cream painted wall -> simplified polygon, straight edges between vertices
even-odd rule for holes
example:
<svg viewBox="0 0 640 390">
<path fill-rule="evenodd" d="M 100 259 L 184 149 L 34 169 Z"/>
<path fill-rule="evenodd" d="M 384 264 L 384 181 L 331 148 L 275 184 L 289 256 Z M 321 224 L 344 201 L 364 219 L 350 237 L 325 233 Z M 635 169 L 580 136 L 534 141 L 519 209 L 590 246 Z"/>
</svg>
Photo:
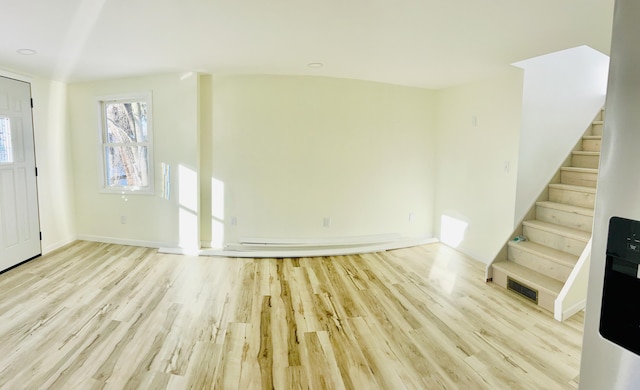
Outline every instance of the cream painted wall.
<svg viewBox="0 0 640 390">
<path fill-rule="evenodd" d="M 213 159 L 212 150 L 212 75 L 201 74 L 199 78 L 199 109 L 200 131 L 200 168 L 201 204 L 200 204 L 201 216 L 200 223 L 201 247 L 210 247 L 221 246 L 212 242 L 212 222 L 225 219 L 223 218 L 213 218 L 212 209 L 212 200 L 211 196 Z M 223 227 L 222 223 L 216 222 L 216 226 Z M 222 237 L 223 235 L 218 232 L 215 237 Z"/>
<path fill-rule="evenodd" d="M 224 187 L 224 196 L 213 194 L 203 184 L 203 200 L 211 197 L 216 209 L 224 202 L 223 210 L 212 221 L 223 225 L 224 239 L 214 233 L 213 242 L 235 243 L 246 237 L 271 238 L 316 239 L 351 238 L 372 235 L 397 234 L 407 237 L 431 237 L 433 228 L 434 175 L 435 171 L 434 91 L 353 80 L 316 77 L 257 76 L 235 76 L 212 79 L 212 132 L 210 149 L 202 152 L 212 156 L 210 172 L 218 188 Z M 331 227 L 323 227 L 325 218 L 331 218 Z M 414 213 L 415 219 L 409 222 L 409 213 Z M 210 241 L 212 237 L 203 237 L 204 241 Z"/>
<path fill-rule="evenodd" d="M 190 249 L 199 245 L 198 218 L 199 185 L 197 177 L 199 161 L 198 134 L 198 75 L 194 73 L 181 74 L 170 74 L 124 79 L 73 84 L 69 85 L 70 122 L 75 173 L 75 193 L 77 216 L 77 231 L 79 238 L 102 241 L 162 247 L 181 247 Z M 101 96 L 146 91 L 152 91 L 154 136 L 155 196 L 106 194 L 99 191 L 99 143 L 97 98 Z M 161 198 L 161 173 L 160 165 L 163 161 L 171 166 L 171 200 Z M 121 224 L 121 216 L 126 216 L 126 224 Z"/>
<path fill-rule="evenodd" d="M 35 78 L 32 82 L 32 96 L 34 100 L 33 114 L 37 164 L 39 173 L 38 180 L 38 192 L 41 230 L 43 234 L 42 247 L 43 253 L 47 253 L 75 240 L 76 235 L 75 224 L 75 204 L 73 165 L 68 118 L 67 91 L 67 85 L 61 82 Z"/>
<path fill-rule="evenodd" d="M 523 80 L 522 70 L 511 68 L 490 79 L 439 91 L 437 97 L 436 194 L 434 227 L 438 237 L 442 237 L 441 218 L 446 215 L 468 224 L 463 239 L 459 244 L 458 249 L 485 263 L 489 262 L 512 233 L 514 212 Z"/>
<path fill-rule="evenodd" d="M 459 249 L 487 262 L 512 230 L 523 78 L 521 70 L 511 69 L 492 79 L 440 91 L 433 91 L 361 81 L 318 77 L 244 76 L 213 78 L 207 75 L 173 74 L 74 84 L 70 85 L 42 79 L 30 80 L 36 104 L 34 115 L 38 161 L 40 167 L 39 192 L 45 252 L 78 238 L 110 242 L 169 247 L 196 247 L 201 239 L 206 245 L 238 242 L 242 238 L 340 239 L 396 233 L 405 237 L 429 237 L 435 232 L 439 237 L 441 216 L 448 215 L 470 224 Z M 97 96 L 141 91 L 152 91 L 154 104 L 156 196 L 131 195 L 124 197 L 99 192 Z M 160 162 L 171 164 L 172 200 L 161 199 Z M 194 177 L 190 183 L 180 182 L 180 168 Z M 323 227 L 324 217 L 331 218 L 331 227 Z M 122 215 L 128 219 L 126 224 L 119 223 Z"/>
</svg>

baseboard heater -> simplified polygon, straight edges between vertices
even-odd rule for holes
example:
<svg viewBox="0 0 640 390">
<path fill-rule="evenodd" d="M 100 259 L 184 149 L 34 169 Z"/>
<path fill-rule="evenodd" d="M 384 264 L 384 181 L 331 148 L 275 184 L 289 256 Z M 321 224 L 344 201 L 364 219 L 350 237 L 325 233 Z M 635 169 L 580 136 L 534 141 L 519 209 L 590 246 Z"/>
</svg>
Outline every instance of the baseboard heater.
<svg viewBox="0 0 640 390">
<path fill-rule="evenodd" d="M 308 239 L 302 238 L 266 238 L 252 237 L 242 238 L 239 243 L 226 245 L 224 250 L 230 250 L 249 251 L 254 250 L 258 251 L 273 250 L 281 251 L 292 250 L 308 250 L 321 249 L 344 248 L 385 244 L 396 242 L 402 239 L 401 234 L 386 234 L 382 235 L 358 236 L 347 237 L 323 238 Z"/>
<path fill-rule="evenodd" d="M 437 239 L 430 237 L 404 237 L 398 234 L 390 234 L 386 235 L 319 239 L 296 239 L 248 238 L 242 239 L 240 243 L 226 245 L 223 249 L 202 249 L 199 255 L 206 256 L 240 257 L 255 258 L 265 257 L 272 258 L 329 256 L 368 253 L 404 248 L 437 242 Z"/>
</svg>

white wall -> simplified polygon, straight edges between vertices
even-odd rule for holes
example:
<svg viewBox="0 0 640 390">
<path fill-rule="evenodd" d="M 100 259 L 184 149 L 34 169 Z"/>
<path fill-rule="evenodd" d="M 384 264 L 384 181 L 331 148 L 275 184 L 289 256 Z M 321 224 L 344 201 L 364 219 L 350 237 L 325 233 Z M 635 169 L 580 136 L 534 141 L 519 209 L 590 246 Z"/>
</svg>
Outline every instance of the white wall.
<svg viewBox="0 0 640 390">
<path fill-rule="evenodd" d="M 198 205 L 199 187 L 197 177 L 199 161 L 198 134 L 198 74 L 189 73 L 185 74 L 173 74 L 73 84 L 69 85 L 70 122 L 75 173 L 75 194 L 77 214 L 77 230 L 79 238 L 104 241 L 162 247 L 181 247 L 191 249 L 199 244 L 198 219 Z M 145 91 L 152 91 L 155 170 L 156 187 L 154 196 L 105 194 L 99 192 L 99 143 L 97 98 L 101 96 Z M 160 162 L 168 163 L 171 167 L 172 192 L 170 201 L 162 198 Z M 121 224 L 121 216 L 126 216 L 126 224 Z M 184 182 L 192 175 L 192 180 Z"/>
<path fill-rule="evenodd" d="M 580 256 L 576 265 L 571 272 L 565 284 L 554 302 L 554 318 L 559 321 L 563 321 L 567 319 L 571 316 L 585 308 L 586 300 L 588 289 L 588 284 L 590 263 L 592 252 L 592 241 L 590 238 L 583 252 Z"/>
<path fill-rule="evenodd" d="M 375 235 L 396 234 L 406 237 L 429 237 L 432 233 L 435 160 L 433 116 L 434 91 L 353 80 L 313 77 L 257 76 L 236 76 L 212 79 L 212 136 L 210 152 L 212 156 L 210 173 L 220 189 L 224 187 L 224 195 L 210 194 L 203 184 L 203 199 L 213 198 L 213 223 L 223 226 L 224 238 L 216 237 L 217 227 L 213 228 L 213 242 L 233 243 L 247 237 L 309 239 L 327 239 Z M 331 227 L 323 227 L 324 217 L 331 218 Z M 409 213 L 414 213 L 415 219 L 409 222 Z M 214 212 L 222 206 L 223 212 Z"/>
<path fill-rule="evenodd" d="M 434 225 L 439 238 L 450 233 L 441 229 L 441 219 L 443 215 L 453 218 L 468 226 L 459 242 L 449 244 L 481 261 L 489 263 L 513 230 L 513 220 L 521 111 L 523 75 L 519 69 L 510 68 L 490 79 L 438 91 L 437 100 L 437 162 L 435 214 Z"/>
<path fill-rule="evenodd" d="M 604 104 L 608 71 L 608 57 L 586 46 L 582 46 L 519 62 L 515 65 L 524 69 L 524 82 L 522 120 L 519 152 L 515 223 L 520 221 L 565 159 Z"/>
</svg>

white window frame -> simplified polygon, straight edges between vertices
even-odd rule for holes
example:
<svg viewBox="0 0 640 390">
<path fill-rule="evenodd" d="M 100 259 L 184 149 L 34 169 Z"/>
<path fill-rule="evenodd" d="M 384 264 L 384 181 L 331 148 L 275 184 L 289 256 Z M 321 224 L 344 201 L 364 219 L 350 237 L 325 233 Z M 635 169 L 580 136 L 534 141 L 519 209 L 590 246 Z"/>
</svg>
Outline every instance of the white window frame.
<svg viewBox="0 0 640 390">
<path fill-rule="evenodd" d="M 97 104 L 99 123 L 98 129 L 99 131 L 98 141 L 99 153 L 98 152 L 100 176 L 99 177 L 99 184 L 100 192 L 104 193 L 119 194 L 130 194 L 151 195 L 155 195 L 155 184 L 153 142 L 153 119 L 152 92 L 144 92 L 103 96 L 96 98 Z M 105 103 L 130 102 L 133 101 L 144 101 L 147 105 L 147 141 L 127 144 L 125 146 L 146 146 L 147 150 L 148 186 L 144 187 L 132 186 L 109 186 L 107 182 L 106 147 L 111 146 L 121 146 L 126 144 L 108 143 L 106 135 L 106 119 L 104 107 Z"/>
</svg>

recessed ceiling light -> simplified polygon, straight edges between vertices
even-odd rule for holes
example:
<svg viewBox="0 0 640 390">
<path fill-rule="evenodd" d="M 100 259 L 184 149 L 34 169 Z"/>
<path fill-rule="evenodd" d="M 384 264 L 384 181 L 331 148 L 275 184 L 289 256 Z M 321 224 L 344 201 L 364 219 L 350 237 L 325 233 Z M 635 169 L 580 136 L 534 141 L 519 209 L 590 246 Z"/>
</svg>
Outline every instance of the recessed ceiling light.
<svg viewBox="0 0 640 390">
<path fill-rule="evenodd" d="M 323 63 L 319 62 L 313 62 L 308 64 L 308 67 L 313 68 L 320 68 L 324 66 Z"/>
<path fill-rule="evenodd" d="M 29 49 L 19 49 L 16 51 L 18 54 L 25 55 L 33 55 L 37 53 L 35 50 Z"/>
</svg>

